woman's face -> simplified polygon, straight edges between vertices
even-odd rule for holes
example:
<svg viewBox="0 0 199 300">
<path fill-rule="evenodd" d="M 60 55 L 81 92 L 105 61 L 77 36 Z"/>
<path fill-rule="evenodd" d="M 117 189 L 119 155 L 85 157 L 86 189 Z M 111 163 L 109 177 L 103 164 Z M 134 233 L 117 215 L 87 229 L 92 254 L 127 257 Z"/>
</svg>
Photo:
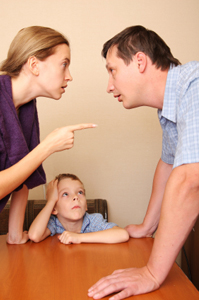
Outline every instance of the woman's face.
<svg viewBox="0 0 199 300">
<path fill-rule="evenodd" d="M 48 57 L 43 61 L 39 61 L 39 71 L 38 82 L 39 86 L 40 96 L 56 99 L 56 100 L 60 99 L 62 95 L 65 91 L 66 86 L 67 88 L 68 81 L 73 81 L 69 71 L 70 59 L 70 51 L 69 47 L 65 44 L 61 44 L 57 46 L 56 45 L 54 54 L 53 54 Z"/>
</svg>

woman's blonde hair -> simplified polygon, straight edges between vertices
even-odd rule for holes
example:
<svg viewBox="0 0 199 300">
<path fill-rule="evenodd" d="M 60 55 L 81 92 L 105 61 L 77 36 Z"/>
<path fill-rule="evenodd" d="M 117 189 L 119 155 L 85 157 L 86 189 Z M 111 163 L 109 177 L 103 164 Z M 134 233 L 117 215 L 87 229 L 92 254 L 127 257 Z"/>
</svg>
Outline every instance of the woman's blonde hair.
<svg viewBox="0 0 199 300">
<path fill-rule="evenodd" d="M 25 28 L 20 30 L 13 40 L 11 44 L 8 52 L 7 59 L 2 62 L 0 66 L 0 74 L 6 74 L 12 77 L 17 77 L 19 74 L 23 66 L 27 61 L 30 56 L 35 56 L 40 60 L 44 60 L 55 52 L 55 46 L 59 45 L 64 43 L 69 46 L 69 42 L 62 34 L 55 30 L 47 27 L 37 26 L 33 26 Z"/>
</svg>

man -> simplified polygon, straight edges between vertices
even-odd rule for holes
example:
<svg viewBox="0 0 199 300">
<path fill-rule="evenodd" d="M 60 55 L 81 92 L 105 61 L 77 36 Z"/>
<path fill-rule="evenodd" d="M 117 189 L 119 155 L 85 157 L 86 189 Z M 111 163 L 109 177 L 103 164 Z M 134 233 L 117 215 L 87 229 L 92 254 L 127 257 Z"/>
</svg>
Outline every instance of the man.
<svg viewBox="0 0 199 300">
<path fill-rule="evenodd" d="M 185 65 L 181 66 L 179 61 L 173 57 L 168 46 L 156 33 L 141 26 L 134 26 L 126 29 L 104 44 L 102 54 L 106 60 L 106 65 L 109 75 L 107 92 L 112 93 L 125 108 L 129 109 L 145 105 L 158 109 L 158 115 L 163 132 L 162 155 L 155 172 L 151 197 L 144 221 L 141 225 L 130 225 L 126 227 L 131 237 L 140 237 L 151 236 L 157 230 L 151 254 L 147 265 L 142 268 L 133 268 L 115 271 L 112 275 L 103 278 L 90 288 L 88 295 L 95 299 L 99 299 L 111 293 L 120 292 L 109 299 L 114 300 L 123 299 L 132 295 L 136 295 L 150 292 L 159 288 L 167 276 L 178 254 L 194 224 L 199 214 L 199 62 L 191 62 Z"/>
</svg>

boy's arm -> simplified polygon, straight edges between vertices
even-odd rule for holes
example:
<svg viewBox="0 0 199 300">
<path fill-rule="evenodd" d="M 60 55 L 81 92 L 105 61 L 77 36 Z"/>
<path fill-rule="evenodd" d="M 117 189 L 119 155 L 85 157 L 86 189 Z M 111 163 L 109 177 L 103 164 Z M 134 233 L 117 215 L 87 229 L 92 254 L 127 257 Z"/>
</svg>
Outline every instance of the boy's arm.
<svg viewBox="0 0 199 300">
<path fill-rule="evenodd" d="M 29 239 L 35 242 L 39 242 L 43 240 L 52 233 L 51 232 L 47 227 L 50 217 L 51 214 L 56 203 L 58 199 L 57 188 L 57 180 L 53 180 L 48 184 L 47 193 L 47 202 L 45 206 L 40 212 L 34 220 L 30 227 L 29 232 Z"/>
<path fill-rule="evenodd" d="M 36 217 L 31 225 L 29 229 L 29 239 L 35 242 L 39 242 L 43 240 L 48 236 L 52 233 L 51 232 L 47 227 L 48 222 L 54 206 L 53 206 L 51 202 L 47 202 L 47 203 L 45 206 Z"/>
<path fill-rule="evenodd" d="M 80 233 L 80 234 L 67 231 L 65 231 L 58 237 L 61 243 L 68 244 L 74 243 L 76 244 L 81 243 L 119 243 L 123 242 L 128 241 L 129 237 L 129 236 L 128 232 L 124 229 L 117 226 L 114 226 L 113 228 L 100 231 L 93 232 L 87 233 Z"/>
</svg>

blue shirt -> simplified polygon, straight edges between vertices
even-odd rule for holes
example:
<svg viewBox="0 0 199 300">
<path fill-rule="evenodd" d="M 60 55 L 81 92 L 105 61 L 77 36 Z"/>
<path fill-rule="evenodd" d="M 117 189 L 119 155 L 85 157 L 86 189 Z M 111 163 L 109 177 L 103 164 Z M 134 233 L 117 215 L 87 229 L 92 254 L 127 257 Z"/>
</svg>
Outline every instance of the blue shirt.
<svg viewBox="0 0 199 300">
<path fill-rule="evenodd" d="M 158 115 L 163 132 L 162 149 L 162 154 L 161 159 L 168 164 L 173 164 L 173 168 L 183 164 L 199 162 L 199 62 L 193 61 L 184 65 L 171 68 L 168 73 L 165 91 L 163 107 L 162 110 L 158 110 Z"/>
<path fill-rule="evenodd" d="M 117 226 L 116 224 L 111 222 L 107 222 L 103 217 L 102 214 L 98 213 L 91 214 L 85 213 L 84 217 L 83 218 L 83 222 L 81 230 L 81 233 L 85 233 L 94 232 L 100 231 L 112 228 L 112 227 Z M 60 222 L 56 216 L 52 215 L 51 216 L 47 226 L 51 232 L 51 236 L 52 236 L 56 234 L 60 234 L 64 232 L 66 230 L 65 229 Z"/>
</svg>

